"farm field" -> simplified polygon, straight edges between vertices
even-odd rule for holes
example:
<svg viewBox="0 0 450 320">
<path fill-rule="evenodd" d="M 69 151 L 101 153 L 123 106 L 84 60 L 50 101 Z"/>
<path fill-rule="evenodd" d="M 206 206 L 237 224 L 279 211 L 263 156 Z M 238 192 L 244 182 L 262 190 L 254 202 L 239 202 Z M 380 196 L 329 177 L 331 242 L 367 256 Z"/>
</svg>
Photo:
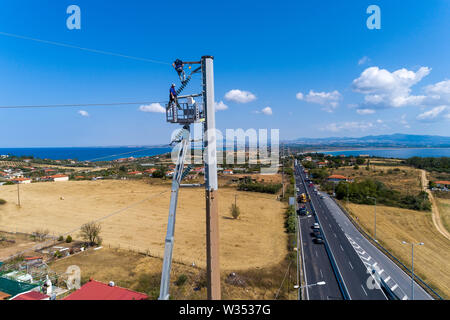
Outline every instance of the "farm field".
<svg viewBox="0 0 450 320">
<path fill-rule="evenodd" d="M 441 219 L 443 224 L 446 229 L 450 232 L 450 199 L 446 199 L 438 197 L 435 197 L 436 202 L 439 210 Z"/>
<path fill-rule="evenodd" d="M 439 233 L 435 228 L 432 221 L 431 213 L 384 206 L 377 206 L 377 238 L 383 246 L 389 250 L 407 266 L 411 268 L 411 247 L 402 244 L 402 241 L 411 242 L 423 242 L 426 244 L 415 249 L 414 264 L 415 272 L 424 280 L 434 287 L 443 296 L 448 299 L 450 296 L 450 241 Z M 349 203 L 348 208 L 343 200 L 342 205 L 347 207 L 353 216 L 358 218 L 358 222 L 368 233 L 373 235 L 374 217 L 374 206 L 360 205 Z"/>
<path fill-rule="evenodd" d="M 102 226 L 101 235 L 106 245 L 148 253 L 156 257 L 162 257 L 167 224 L 170 190 L 170 185 L 150 185 L 142 181 L 130 181 L 106 180 L 102 181 L 80 181 L 53 183 L 37 183 L 20 186 L 21 208 L 17 207 L 17 186 L 0 186 L 0 197 L 8 202 L 0 208 L 0 230 L 31 233 L 39 229 L 48 229 L 51 235 L 57 236 L 69 234 L 77 239 L 80 226 L 88 221 L 98 220 Z M 287 237 L 284 231 L 283 204 L 273 195 L 243 192 L 237 192 L 231 188 L 219 189 L 219 201 L 221 252 L 221 265 L 224 270 L 244 270 L 249 268 L 266 267 L 276 264 L 283 260 L 287 253 L 286 245 Z M 194 263 L 201 268 L 205 265 L 205 206 L 204 189 L 181 189 L 179 198 L 175 238 L 174 261 L 190 264 Z M 234 201 L 236 193 L 241 213 L 240 219 L 236 220 L 231 219 L 229 208 Z"/>
</svg>

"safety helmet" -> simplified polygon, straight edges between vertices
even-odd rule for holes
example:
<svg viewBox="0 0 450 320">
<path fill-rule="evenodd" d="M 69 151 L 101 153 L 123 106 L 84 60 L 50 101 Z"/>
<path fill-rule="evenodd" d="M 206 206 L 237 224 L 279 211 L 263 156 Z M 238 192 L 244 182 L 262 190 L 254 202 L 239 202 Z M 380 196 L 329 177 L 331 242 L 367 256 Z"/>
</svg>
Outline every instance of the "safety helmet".
<svg viewBox="0 0 450 320">
<path fill-rule="evenodd" d="M 176 86 L 173 82 L 172 85 L 172 87 L 175 87 Z"/>
</svg>

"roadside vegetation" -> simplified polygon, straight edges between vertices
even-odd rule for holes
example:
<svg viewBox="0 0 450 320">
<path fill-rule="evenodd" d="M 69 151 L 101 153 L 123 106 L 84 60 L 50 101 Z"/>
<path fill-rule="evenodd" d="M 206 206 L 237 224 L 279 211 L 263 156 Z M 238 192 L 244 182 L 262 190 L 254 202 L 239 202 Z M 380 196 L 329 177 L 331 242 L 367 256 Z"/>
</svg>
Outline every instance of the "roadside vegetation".
<svg viewBox="0 0 450 320">
<path fill-rule="evenodd" d="M 267 183 L 259 182 L 253 182 L 249 177 L 245 177 L 243 181 L 238 184 L 238 190 L 241 191 L 245 191 L 256 192 L 274 194 L 278 193 L 281 189 L 282 188 L 282 184 Z"/>
<path fill-rule="evenodd" d="M 0 199 L 0 205 L 5 205 L 6 204 L 6 200 L 2 199 Z"/>
<path fill-rule="evenodd" d="M 362 204 L 373 204 L 374 202 L 373 198 L 376 198 L 377 204 L 414 210 L 427 211 L 431 211 L 431 203 L 427 193 L 423 191 L 416 195 L 403 195 L 398 191 L 392 189 L 385 186 L 382 182 L 370 179 L 365 179 L 364 181 L 351 183 L 345 182 L 340 182 L 335 188 L 336 198 L 339 200 L 347 199 L 353 203 Z"/>
</svg>

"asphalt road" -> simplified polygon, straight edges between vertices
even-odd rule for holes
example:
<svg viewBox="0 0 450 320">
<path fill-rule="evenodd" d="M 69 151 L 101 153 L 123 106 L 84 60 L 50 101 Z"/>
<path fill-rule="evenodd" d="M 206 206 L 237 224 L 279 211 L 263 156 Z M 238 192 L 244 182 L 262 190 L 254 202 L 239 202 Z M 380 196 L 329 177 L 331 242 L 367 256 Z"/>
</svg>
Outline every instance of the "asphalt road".
<svg viewBox="0 0 450 320">
<path fill-rule="evenodd" d="M 310 205 L 314 206 L 318 220 L 321 226 L 322 231 L 337 265 L 338 271 L 343 280 L 343 284 L 352 300 L 387 300 L 386 296 L 377 284 L 374 278 L 370 273 L 344 231 L 335 219 L 329 208 L 319 196 L 313 190 L 314 187 L 309 187 L 304 180 L 306 176 L 298 166 L 295 173 L 302 177 L 311 199 Z M 305 267 L 311 266 L 306 257 Z"/>
<path fill-rule="evenodd" d="M 310 206 L 307 202 L 306 207 L 310 214 L 307 216 L 299 216 L 299 228 L 301 240 L 302 251 L 302 257 L 305 264 L 304 268 L 306 283 L 307 286 L 318 282 L 325 281 L 325 285 L 306 287 L 305 290 L 305 295 L 307 300 L 342 300 L 343 298 L 336 278 L 333 272 L 329 258 L 325 249 L 324 244 L 317 244 L 313 242 L 314 237 L 312 227 L 316 221 L 311 213 L 312 211 Z M 304 186 L 299 176 L 296 176 L 296 184 L 302 194 L 304 192 Z"/>
<path fill-rule="evenodd" d="M 326 193 L 320 193 L 325 197 L 322 201 L 321 206 L 328 208 L 329 215 L 336 221 L 337 226 L 342 229 L 350 243 L 361 259 L 366 267 L 376 269 L 379 275 L 390 288 L 400 299 L 404 300 L 411 299 L 412 284 L 411 277 L 401 269 L 389 258 L 364 237 L 352 223 L 335 202 Z M 414 283 L 414 300 L 432 300 L 432 297 L 421 287 L 416 283 Z"/>
</svg>

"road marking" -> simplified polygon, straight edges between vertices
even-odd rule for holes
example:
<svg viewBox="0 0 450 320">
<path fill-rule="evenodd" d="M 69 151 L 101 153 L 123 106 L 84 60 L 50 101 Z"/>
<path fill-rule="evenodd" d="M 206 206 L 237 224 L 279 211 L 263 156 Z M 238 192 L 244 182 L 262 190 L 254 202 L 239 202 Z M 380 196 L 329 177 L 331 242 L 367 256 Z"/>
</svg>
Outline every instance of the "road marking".
<svg viewBox="0 0 450 320">
<path fill-rule="evenodd" d="M 401 299 L 404 300 L 408 300 L 408 296 L 406 295 Z"/>
<path fill-rule="evenodd" d="M 351 263 L 350 262 L 349 260 L 349 264 L 352 269 L 354 269 Z"/>
<path fill-rule="evenodd" d="M 368 258 L 367 258 L 360 256 L 361 258 L 367 260 L 365 261 L 370 261 L 371 259 L 370 255 Z"/>
<path fill-rule="evenodd" d="M 322 280 L 323 278 L 323 274 L 321 269 L 319 269 L 321 276 Z"/>
<path fill-rule="evenodd" d="M 341 250 L 344 251 L 343 247 L 342 246 L 341 244 L 340 246 Z"/>
<path fill-rule="evenodd" d="M 380 276 L 384 271 L 384 269 L 383 269 L 379 271 L 378 272 Z"/>
<path fill-rule="evenodd" d="M 367 293 L 364 288 L 362 284 L 361 286 L 366 296 L 368 296 Z"/>
<path fill-rule="evenodd" d="M 376 261 L 373 265 L 373 267 L 376 267 L 378 263 Z"/>
<path fill-rule="evenodd" d="M 316 249 L 315 252 L 316 257 L 318 257 L 318 254 Z"/>
<path fill-rule="evenodd" d="M 337 237 L 336 233 L 335 232 L 334 235 L 336 239 Z"/>
<path fill-rule="evenodd" d="M 393 291 L 398 288 L 398 284 L 396 284 L 392 287 L 391 288 L 392 292 Z"/>
<path fill-rule="evenodd" d="M 391 278 L 389 275 L 384 281 L 387 283 Z"/>
</svg>

